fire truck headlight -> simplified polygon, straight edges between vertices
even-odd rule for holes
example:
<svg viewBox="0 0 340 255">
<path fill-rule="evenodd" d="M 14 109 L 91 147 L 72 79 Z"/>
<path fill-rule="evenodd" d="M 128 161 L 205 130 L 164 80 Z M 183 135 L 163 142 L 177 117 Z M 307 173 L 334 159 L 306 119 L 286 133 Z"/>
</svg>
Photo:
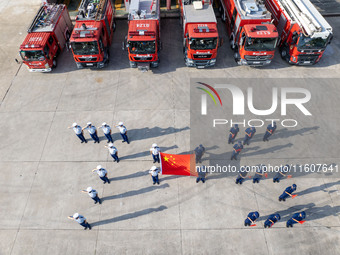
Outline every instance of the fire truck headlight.
<svg viewBox="0 0 340 255">
<path fill-rule="evenodd" d="M 292 57 L 292 61 L 295 62 L 296 62 L 296 59 L 293 55 Z"/>
<path fill-rule="evenodd" d="M 46 70 L 47 69 L 50 67 L 48 63 L 46 63 L 45 66 Z"/>
<path fill-rule="evenodd" d="M 247 65 L 247 60 L 243 59 L 241 59 L 240 62 L 242 65 Z"/>
<path fill-rule="evenodd" d="M 193 64 L 194 62 L 192 59 L 188 58 L 187 57 L 187 61 L 189 64 Z"/>
<path fill-rule="evenodd" d="M 216 59 L 211 59 L 210 62 L 211 64 L 215 64 L 216 63 Z"/>
<path fill-rule="evenodd" d="M 270 64 L 271 62 L 271 60 L 266 60 L 266 64 Z"/>
</svg>

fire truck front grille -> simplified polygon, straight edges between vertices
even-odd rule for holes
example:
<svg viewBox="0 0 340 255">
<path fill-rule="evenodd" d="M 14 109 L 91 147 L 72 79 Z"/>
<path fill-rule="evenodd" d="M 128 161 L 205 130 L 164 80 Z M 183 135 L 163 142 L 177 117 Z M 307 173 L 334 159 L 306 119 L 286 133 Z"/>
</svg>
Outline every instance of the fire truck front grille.
<svg viewBox="0 0 340 255">
<path fill-rule="evenodd" d="M 194 59 L 200 59 L 207 58 L 211 58 L 212 54 L 195 54 L 193 55 Z"/>
<path fill-rule="evenodd" d="M 307 54 L 303 54 L 298 56 L 298 62 L 302 64 L 310 64 L 308 63 L 312 64 L 315 63 L 317 59 L 319 56 L 320 55 Z"/>
<path fill-rule="evenodd" d="M 255 56 L 251 55 L 245 55 L 245 59 L 248 61 L 262 61 L 270 59 L 273 56 L 269 55 L 262 55 L 264 56 L 254 55 Z"/>
<path fill-rule="evenodd" d="M 152 57 L 135 57 L 133 58 L 137 61 L 143 60 L 144 61 L 148 61 L 152 60 Z"/>
<path fill-rule="evenodd" d="M 97 61 L 97 57 L 81 57 L 80 56 L 79 61 L 86 62 L 93 62 Z"/>
</svg>

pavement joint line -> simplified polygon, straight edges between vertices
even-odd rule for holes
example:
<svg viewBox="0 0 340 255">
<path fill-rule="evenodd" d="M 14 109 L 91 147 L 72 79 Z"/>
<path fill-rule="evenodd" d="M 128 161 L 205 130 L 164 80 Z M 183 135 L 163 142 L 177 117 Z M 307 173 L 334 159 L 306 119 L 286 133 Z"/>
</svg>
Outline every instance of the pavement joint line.
<svg viewBox="0 0 340 255">
<path fill-rule="evenodd" d="M 182 228 L 182 224 L 181 217 L 182 219 L 181 212 L 181 203 L 179 199 L 180 194 L 179 181 L 177 178 L 177 187 L 178 191 L 177 196 L 178 209 L 179 213 L 179 222 L 180 226 L 179 230 L 180 234 L 180 238 L 181 242 L 180 241 L 181 249 L 181 254 L 183 255 L 183 241 Z"/>
<path fill-rule="evenodd" d="M 55 109 L 48 132 L 45 139 L 43 147 L 41 153 L 39 161 L 36 161 L 37 163 L 36 171 L 33 178 L 27 198 L 23 211 L 18 227 L 13 244 L 11 248 L 10 254 L 12 254 L 14 247 L 16 243 L 17 238 L 25 213 L 30 196 L 32 190 L 38 171 L 44 152 L 49 135 L 51 131 L 51 128 L 53 124 L 55 116 L 57 111 Z M 57 103 L 56 109 L 57 109 L 61 99 L 63 91 L 66 85 L 66 83 L 65 82 L 62 90 L 59 96 L 58 105 Z M 10 88 L 13 82 L 13 81 L 17 75 L 17 74 L 16 74 L 13 79 L 10 86 Z M 17 72 L 20 70 L 22 64 L 21 64 Z"/>
<path fill-rule="evenodd" d="M 257 193 L 255 192 L 254 191 L 255 191 L 254 187 L 254 183 L 252 183 L 252 191 L 253 189 L 254 194 L 257 207 L 257 211 L 260 211 L 257 197 Z M 264 239 L 266 246 L 267 250 L 267 254 L 270 254 L 268 245 L 267 238 L 265 234 L 264 229 L 263 232 Z"/>
<path fill-rule="evenodd" d="M 176 232 L 181 230 L 184 231 L 215 231 L 238 230 L 246 230 L 250 231 L 261 230 L 267 230 L 261 227 L 253 227 L 249 228 L 243 227 L 232 227 L 230 228 L 214 228 L 206 229 L 197 228 L 169 229 L 124 229 L 110 228 L 100 229 L 100 231 L 104 231 L 109 232 L 107 231 L 128 232 L 143 232 L 141 231 L 150 232 L 162 232 L 171 231 Z M 299 228 L 300 229 L 319 228 L 317 229 L 326 228 L 330 230 L 340 231 L 340 226 L 336 226 L 314 225 L 300 225 Z M 57 229 L 44 229 L 30 228 L 27 228 L 19 230 L 22 231 L 78 231 L 83 233 L 85 231 L 82 229 L 61 229 L 63 228 Z M 287 229 L 287 227 L 285 226 L 276 226 L 269 229 L 266 231 L 271 231 L 275 229 Z M 2 229 L 0 228 L 1 231 L 11 231 L 16 229 Z M 284 223 L 284 221 L 279 221 L 279 223 Z"/>
<path fill-rule="evenodd" d="M 6 97 L 12 86 L 14 81 L 17 76 L 17 75 L 21 68 L 22 64 L 23 63 L 21 63 L 16 72 L 16 73 L 11 81 L 11 82 L 7 90 L 6 91 L 5 95 L 3 97 L 1 102 L 0 103 L 0 109 Z"/>
</svg>

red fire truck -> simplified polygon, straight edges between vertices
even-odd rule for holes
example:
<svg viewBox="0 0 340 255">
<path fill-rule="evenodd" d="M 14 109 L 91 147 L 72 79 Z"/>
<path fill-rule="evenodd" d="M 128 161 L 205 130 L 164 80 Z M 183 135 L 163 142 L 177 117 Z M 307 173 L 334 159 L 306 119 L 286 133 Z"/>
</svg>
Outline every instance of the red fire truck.
<svg viewBox="0 0 340 255">
<path fill-rule="evenodd" d="M 212 5 L 211 0 L 200 0 L 196 1 L 188 0 L 179 0 L 181 13 L 181 23 L 183 26 L 183 48 L 185 64 L 189 67 L 203 68 L 215 65 L 217 54 L 217 50 L 219 43 L 217 23 Z"/>
<path fill-rule="evenodd" d="M 276 44 L 278 39 L 278 34 L 275 26 L 271 22 L 271 15 L 267 10 L 264 4 L 259 0 L 220 0 L 222 9 L 222 18 L 226 23 L 227 32 L 229 36 L 231 48 L 234 50 L 234 57 L 236 62 L 240 65 L 261 66 L 270 64 L 274 56 Z"/>
<path fill-rule="evenodd" d="M 78 13 L 76 19 L 75 27 L 72 33 L 70 41 L 73 54 L 75 60 L 78 68 L 83 68 L 87 67 L 94 68 L 102 68 L 109 63 L 110 51 L 110 47 L 113 37 L 113 33 L 115 29 L 115 12 L 112 0 L 82 0 L 82 1 L 78 9 Z"/>
<path fill-rule="evenodd" d="M 160 41 L 160 13 L 159 0 L 132 0 L 128 6 L 129 10 L 128 20 L 129 24 L 128 34 L 123 45 L 123 48 L 127 48 L 129 55 L 130 67 L 134 68 L 138 67 L 140 70 L 147 71 L 150 67 L 158 67 L 159 63 L 159 52 L 161 44 Z"/>
<path fill-rule="evenodd" d="M 68 12 L 66 6 L 62 4 L 58 5 L 46 4 L 40 8 L 28 30 L 28 33 L 24 41 L 20 47 L 20 54 L 24 64 L 26 64 L 30 72 L 51 72 L 52 67 L 56 67 L 57 63 L 56 59 L 65 46 L 70 37 L 72 30 L 72 23 Z"/>
<path fill-rule="evenodd" d="M 320 61 L 326 47 L 330 42 L 333 36 L 332 32 L 332 28 L 309 0 L 265 0 L 266 5 L 274 17 L 274 23 L 277 27 L 280 37 L 278 46 L 279 46 L 281 57 L 291 64 L 302 65 L 312 65 Z"/>
</svg>

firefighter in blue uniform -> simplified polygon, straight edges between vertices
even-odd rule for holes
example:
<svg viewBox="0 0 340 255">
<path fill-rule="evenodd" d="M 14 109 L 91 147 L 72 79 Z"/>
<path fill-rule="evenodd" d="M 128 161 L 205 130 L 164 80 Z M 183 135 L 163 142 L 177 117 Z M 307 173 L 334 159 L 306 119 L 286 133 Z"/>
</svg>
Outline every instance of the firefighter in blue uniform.
<svg viewBox="0 0 340 255">
<path fill-rule="evenodd" d="M 238 124 L 235 124 L 234 127 L 231 127 L 228 140 L 228 144 L 231 144 L 229 143 L 233 144 L 236 137 L 239 131 L 239 129 Z"/>
<path fill-rule="evenodd" d="M 265 176 L 264 170 L 265 166 L 264 164 L 259 165 L 261 166 L 256 167 L 256 171 L 253 179 L 253 183 L 259 183 L 259 181 L 263 178 L 261 177 Z"/>
<path fill-rule="evenodd" d="M 284 201 L 287 199 L 285 198 L 291 197 L 293 192 L 296 191 L 297 186 L 298 185 L 294 184 L 291 186 L 287 187 L 283 193 L 279 196 L 279 201 Z"/>
<path fill-rule="evenodd" d="M 269 139 L 268 139 L 275 131 L 277 127 L 276 122 L 272 122 L 274 123 L 268 125 L 266 131 L 266 132 L 263 139 L 264 143 L 266 141 L 269 141 Z"/>
<path fill-rule="evenodd" d="M 244 225 L 247 226 L 253 225 L 259 217 L 259 213 L 256 211 L 254 212 L 250 212 L 245 220 Z"/>
<path fill-rule="evenodd" d="M 288 221 L 287 220 L 286 227 L 293 227 L 293 223 L 294 224 L 298 223 L 306 218 L 306 214 L 305 211 L 303 211 L 299 213 L 295 213 Z"/>
<path fill-rule="evenodd" d="M 275 182 L 279 183 L 280 181 L 280 179 L 284 178 L 286 176 L 290 169 L 290 167 L 287 163 L 287 165 L 283 166 L 280 167 L 278 172 L 276 174 L 274 178 L 273 179 L 274 184 Z"/>
<path fill-rule="evenodd" d="M 272 214 L 272 216 L 271 214 L 265 222 L 264 225 L 265 228 L 269 227 L 268 228 L 272 227 L 275 223 L 279 221 L 281 218 L 279 214 Z"/>
<path fill-rule="evenodd" d="M 250 127 L 246 129 L 245 132 L 245 137 L 243 143 L 243 145 L 247 145 L 245 144 L 249 145 L 250 140 L 251 140 L 256 132 L 256 131 L 255 127 Z"/>
<path fill-rule="evenodd" d="M 239 184 L 241 185 L 242 184 L 250 169 L 249 166 L 242 166 L 239 171 L 239 173 L 236 179 L 236 182 L 234 183 Z"/>
<path fill-rule="evenodd" d="M 233 151 L 231 159 L 232 161 L 233 159 L 237 160 L 237 156 L 239 155 L 243 148 L 242 142 L 240 140 L 238 143 L 233 146 Z"/>
</svg>

